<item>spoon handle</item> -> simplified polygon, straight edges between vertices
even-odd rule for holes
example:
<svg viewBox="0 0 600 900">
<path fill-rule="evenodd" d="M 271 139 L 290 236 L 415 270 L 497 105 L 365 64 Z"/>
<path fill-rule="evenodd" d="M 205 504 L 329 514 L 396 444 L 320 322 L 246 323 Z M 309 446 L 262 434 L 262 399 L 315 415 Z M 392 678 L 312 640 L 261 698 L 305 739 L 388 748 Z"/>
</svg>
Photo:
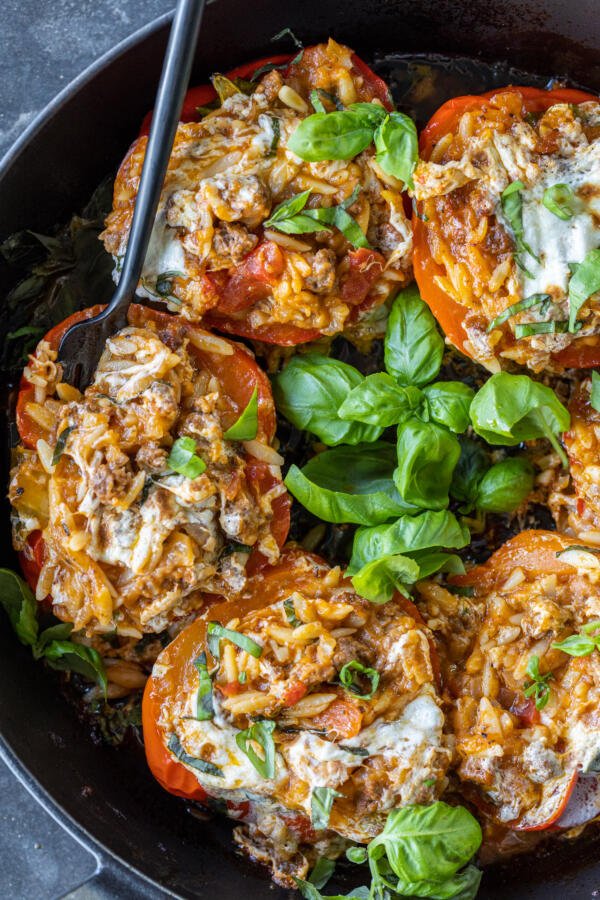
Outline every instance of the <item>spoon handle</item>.
<svg viewBox="0 0 600 900">
<path fill-rule="evenodd" d="M 152 231 L 182 106 L 190 77 L 205 0 L 178 0 L 162 70 L 134 211 L 125 257 L 119 283 L 111 302 L 102 315 L 103 319 L 118 310 L 125 310 L 133 297 L 139 281 Z"/>
</svg>

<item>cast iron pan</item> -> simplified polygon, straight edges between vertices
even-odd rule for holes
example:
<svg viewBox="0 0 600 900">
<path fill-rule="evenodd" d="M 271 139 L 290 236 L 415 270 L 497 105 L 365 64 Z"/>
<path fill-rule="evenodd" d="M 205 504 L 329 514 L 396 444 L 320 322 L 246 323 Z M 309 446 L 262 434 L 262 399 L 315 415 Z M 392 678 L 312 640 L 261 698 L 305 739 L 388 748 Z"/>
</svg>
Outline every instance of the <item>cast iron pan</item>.
<svg viewBox="0 0 600 900">
<path fill-rule="evenodd" d="M 164 793 L 153 780 L 135 748 L 114 749 L 93 743 L 74 711 L 57 690 L 55 682 L 15 639 L 2 617 L 0 639 L 0 722 L 5 758 L 30 789 L 98 857 L 98 877 L 112 897 L 151 898 L 170 895 L 234 900 L 275 895 L 264 872 L 240 859 L 233 850 L 229 826 L 223 819 L 189 813 L 184 802 Z M 600 91 L 600 23 L 596 0 L 342 0 L 252 0 L 213 0 L 205 14 L 193 81 L 200 84 L 207 74 L 273 51 L 269 38 L 287 25 L 308 44 L 331 34 L 371 61 L 388 52 L 453 54 L 480 59 L 499 85 L 508 65 L 542 76 L 569 74 L 571 80 Z M 0 166 L 0 239 L 24 227 L 43 232 L 64 221 L 88 199 L 95 186 L 118 165 L 155 93 L 169 21 L 168 15 L 146 27 L 104 57 L 63 92 L 21 138 Z M 600 884 L 600 864 L 594 839 L 514 862 L 505 870 L 490 870 L 484 878 L 481 899 L 589 897 Z M 0 565 L 13 566 L 6 501 L 0 512 Z M 0 297 L 10 287 L 15 275 L 0 268 Z M 385 77 L 391 74 L 388 63 L 379 69 Z M 6 483 L 6 460 L 1 483 Z"/>
</svg>

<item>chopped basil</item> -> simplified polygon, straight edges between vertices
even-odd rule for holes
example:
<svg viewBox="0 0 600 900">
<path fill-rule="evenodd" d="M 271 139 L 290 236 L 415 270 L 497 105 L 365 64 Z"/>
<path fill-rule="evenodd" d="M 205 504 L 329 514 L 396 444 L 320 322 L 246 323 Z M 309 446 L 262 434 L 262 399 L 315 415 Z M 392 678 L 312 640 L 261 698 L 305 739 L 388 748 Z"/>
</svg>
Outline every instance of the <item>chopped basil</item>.
<svg viewBox="0 0 600 900">
<path fill-rule="evenodd" d="M 528 254 L 538 262 L 538 258 L 534 255 L 530 247 L 524 240 L 524 229 L 522 215 L 522 203 L 521 190 L 525 187 L 520 180 L 516 180 L 507 186 L 501 195 L 501 204 L 503 212 L 513 232 L 515 247 L 515 260 L 526 276 L 531 277 L 520 256 Z"/>
<path fill-rule="evenodd" d="M 67 426 L 62 430 L 57 439 L 52 458 L 52 466 L 56 465 L 59 461 L 64 452 L 69 435 L 74 430 L 75 426 Z"/>
<path fill-rule="evenodd" d="M 273 132 L 273 136 L 268 154 L 268 157 L 272 157 L 276 155 L 280 140 L 281 132 L 281 121 L 278 117 L 270 116 Z"/>
<path fill-rule="evenodd" d="M 193 663 L 199 675 L 199 684 L 196 696 L 196 719 L 202 721 L 212 719 L 214 714 L 212 690 L 212 681 L 208 670 L 206 653 L 202 651 Z"/>
<path fill-rule="evenodd" d="M 532 655 L 529 660 L 526 671 L 531 680 L 525 683 L 523 692 L 525 697 L 529 698 L 534 695 L 536 709 L 541 710 L 547 705 L 550 697 L 550 686 L 548 683 L 553 677 L 553 673 L 549 672 L 544 675 L 541 674 L 539 668 L 539 657 L 536 655 Z"/>
<path fill-rule="evenodd" d="M 317 91 L 313 89 L 310 93 L 310 101 L 316 113 L 326 113 L 325 107 Z"/>
<path fill-rule="evenodd" d="M 207 775 L 215 777 L 224 777 L 222 770 L 217 766 L 205 760 L 193 757 L 184 751 L 177 736 L 173 732 L 170 736 L 167 744 L 168 748 L 176 757 L 181 762 Z"/>
<path fill-rule="evenodd" d="M 247 405 L 233 425 L 225 431 L 223 437 L 228 440 L 243 441 L 255 440 L 258 430 L 258 391 L 256 386 Z"/>
<path fill-rule="evenodd" d="M 583 551 L 591 553 L 600 553 L 600 548 L 597 548 L 584 545 L 573 544 L 569 545 L 561 550 L 556 552 L 556 557 L 559 557 L 565 553 L 573 550 L 578 551 Z"/>
<path fill-rule="evenodd" d="M 259 774 L 266 779 L 272 779 L 275 775 L 275 762 L 276 756 L 274 739 L 272 735 L 275 728 L 275 722 L 271 720 L 260 720 L 236 735 L 236 742 L 239 748 L 243 751 Z M 259 755 L 253 747 L 253 743 L 258 744 L 263 752 L 263 756 Z"/>
<path fill-rule="evenodd" d="M 339 792 L 329 787 L 316 787 L 312 789 L 311 800 L 311 821 L 314 828 L 318 830 L 327 828 L 333 803 L 335 798 L 342 796 Z"/>
<path fill-rule="evenodd" d="M 241 671 L 238 675 L 238 682 L 243 685 L 247 682 L 247 674 L 245 671 Z"/>
<path fill-rule="evenodd" d="M 352 660 L 344 665 L 339 673 L 340 682 L 346 689 L 354 694 L 357 699 L 368 700 L 372 699 L 378 687 L 380 679 L 380 674 L 373 668 L 366 667 L 357 660 Z M 363 693 L 363 688 L 361 685 L 361 678 L 368 680 L 371 686 L 367 693 Z"/>
<path fill-rule="evenodd" d="M 273 228 L 287 234 L 304 234 L 322 231 L 328 231 L 335 226 L 355 248 L 369 248 L 370 246 L 363 231 L 347 210 L 357 199 L 359 188 L 357 187 L 350 196 L 338 206 L 314 209 L 305 209 L 311 191 L 307 190 L 278 205 L 268 220 L 263 223 L 265 228 Z"/>
<path fill-rule="evenodd" d="M 339 744 L 339 749 L 340 749 L 353 755 L 364 757 L 368 757 L 370 755 L 370 751 L 366 748 L 350 746 Z"/>
<path fill-rule="evenodd" d="M 296 616 L 295 611 L 294 602 L 292 597 L 285 599 L 283 604 L 285 615 L 288 622 L 294 629 L 302 624 L 300 619 Z"/>
<path fill-rule="evenodd" d="M 518 340 L 534 335 L 543 334 L 564 333 L 569 330 L 568 321 L 549 320 L 551 321 L 533 323 L 517 324 L 514 330 L 515 338 Z M 575 332 L 581 328 L 581 323 L 576 323 L 575 328 Z"/>
<path fill-rule="evenodd" d="M 510 318 L 525 310 L 551 300 L 550 294 L 538 293 L 530 296 L 508 307 L 489 324 L 487 330 L 488 333 L 501 325 Z"/>
<path fill-rule="evenodd" d="M 162 297 L 171 296 L 173 287 L 172 279 L 178 277 L 185 277 L 185 273 L 177 270 L 169 270 L 158 275 L 156 281 L 156 292 Z"/>
<path fill-rule="evenodd" d="M 295 46 L 299 49 L 303 50 L 304 46 L 303 44 L 289 27 L 286 27 L 270 38 L 271 42 L 275 42 L 284 38 L 289 37 Z"/>
<path fill-rule="evenodd" d="M 552 644 L 552 648 L 560 650 L 574 657 L 581 657 L 589 655 L 596 649 L 600 649 L 600 621 L 595 620 L 582 627 L 579 634 L 574 634 L 562 641 Z"/>
<path fill-rule="evenodd" d="M 569 185 L 563 183 L 559 183 L 549 187 L 544 191 L 543 198 L 543 205 L 552 213 L 559 218 L 566 221 L 572 218 L 574 214 L 573 203 L 575 199 L 575 195 Z"/>
<path fill-rule="evenodd" d="M 597 371 L 594 370 L 591 377 L 592 381 L 590 398 L 590 402 L 592 406 L 596 411 L 600 412 L 600 376 Z"/>
<path fill-rule="evenodd" d="M 211 653 L 216 660 L 220 657 L 220 640 L 226 639 L 248 653 L 255 658 L 259 658 L 262 655 L 263 649 L 260 645 L 248 636 L 233 630 L 227 628 L 216 622 L 209 622 L 207 626 L 208 646 Z"/>
<path fill-rule="evenodd" d="M 188 478 L 193 479 L 202 474 L 206 469 L 206 464 L 195 452 L 197 444 L 193 438 L 184 436 L 177 439 L 172 446 L 167 462 L 170 469 Z"/>
<path fill-rule="evenodd" d="M 451 594 L 459 596 L 468 597 L 473 597 L 475 592 L 474 587 L 470 586 L 465 586 L 446 584 L 445 587 Z"/>
<path fill-rule="evenodd" d="M 588 252 L 584 259 L 577 267 L 569 280 L 569 332 L 575 332 L 577 313 L 589 297 L 600 290 L 600 249 L 595 249 Z"/>
</svg>

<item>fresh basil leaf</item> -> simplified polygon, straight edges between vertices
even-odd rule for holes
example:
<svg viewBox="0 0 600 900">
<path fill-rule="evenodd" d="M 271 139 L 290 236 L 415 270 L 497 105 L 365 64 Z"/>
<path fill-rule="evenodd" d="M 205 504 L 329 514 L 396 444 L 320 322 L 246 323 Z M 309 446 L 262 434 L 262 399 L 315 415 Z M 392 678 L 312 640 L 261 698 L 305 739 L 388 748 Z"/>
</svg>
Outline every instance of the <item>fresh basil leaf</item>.
<svg viewBox="0 0 600 900">
<path fill-rule="evenodd" d="M 258 391 L 256 386 L 247 405 L 240 415 L 236 422 L 228 429 L 224 432 L 223 437 L 228 440 L 243 441 L 255 440 L 258 430 Z"/>
<path fill-rule="evenodd" d="M 167 465 L 171 470 L 188 478 L 193 479 L 202 474 L 206 469 L 206 463 L 195 453 L 197 442 L 192 438 L 188 436 L 183 436 L 175 440 L 167 460 Z"/>
<path fill-rule="evenodd" d="M 421 387 L 435 379 L 440 370 L 444 349 L 444 341 L 439 333 L 434 318 L 414 285 L 402 290 L 396 297 L 389 316 L 385 339 L 384 350 L 385 369 L 396 379 L 400 385 Z"/>
<path fill-rule="evenodd" d="M 522 214 L 522 203 L 521 190 L 525 187 L 519 179 L 510 184 L 501 194 L 501 206 L 504 214 L 512 230 L 515 244 L 515 261 L 528 277 L 532 277 L 525 267 L 521 258 L 524 254 L 528 254 L 538 262 L 530 247 L 524 240 L 524 230 Z"/>
<path fill-rule="evenodd" d="M 407 593 L 407 585 L 413 584 L 419 577 L 419 564 L 407 556 L 400 554 L 394 554 L 381 557 L 365 564 L 352 577 L 352 583 L 354 588 L 359 595 L 376 604 L 382 604 L 390 601 L 397 590 L 403 594 Z"/>
<path fill-rule="evenodd" d="M 273 732 L 275 728 L 275 722 L 271 720 L 259 720 L 248 728 L 236 734 L 236 743 L 262 777 L 266 779 L 271 779 L 275 776 L 276 766 L 276 753 Z M 255 742 L 263 751 L 262 756 L 257 753 L 253 746 Z"/>
<path fill-rule="evenodd" d="M 456 575 L 465 573 L 465 568 L 462 559 L 456 554 L 449 553 L 442 550 L 436 550 L 428 549 L 411 553 L 411 559 L 416 562 L 419 568 L 418 579 L 421 580 L 439 572 L 442 572 Z"/>
<path fill-rule="evenodd" d="M 269 218 L 263 224 L 264 227 L 271 227 L 286 219 L 292 218 L 303 210 L 311 193 L 310 188 L 301 193 L 293 196 L 279 204 L 272 212 Z"/>
<path fill-rule="evenodd" d="M 597 371 L 593 370 L 591 376 L 591 385 L 590 402 L 592 406 L 596 411 L 600 412 L 600 376 Z"/>
<path fill-rule="evenodd" d="M 464 807 L 450 806 L 441 800 L 427 806 L 413 804 L 390 812 L 383 831 L 368 844 L 369 863 L 372 867 L 384 852 L 391 871 L 398 879 L 400 885 L 427 884 L 436 883 L 440 889 L 442 884 L 455 877 L 460 869 L 468 863 L 477 851 L 482 841 L 481 827 L 477 821 Z M 457 894 L 440 894 L 441 897 L 451 897 Z M 436 897 L 435 892 L 424 895 Z"/>
<path fill-rule="evenodd" d="M 508 513 L 517 509 L 530 493 L 533 488 L 534 478 L 534 470 L 530 461 L 522 457 L 512 457 L 494 464 L 483 476 L 479 484 L 476 500 L 476 507 L 482 511 L 493 513 Z"/>
<path fill-rule="evenodd" d="M 294 603 L 293 598 L 290 597 L 285 600 L 283 604 L 286 619 L 290 625 L 294 628 L 299 627 L 302 623 L 300 619 L 296 616 Z"/>
<path fill-rule="evenodd" d="M 465 504 L 465 511 L 467 512 L 474 507 L 480 482 L 486 472 L 490 467 L 491 463 L 488 455 L 478 442 L 464 436 L 460 436 L 459 441 L 461 449 L 461 454 L 453 473 L 450 488 L 450 495 Z"/>
<path fill-rule="evenodd" d="M 352 660 L 344 665 L 339 672 L 339 677 L 341 685 L 358 699 L 365 700 L 371 700 L 375 694 L 379 685 L 380 679 L 380 675 L 378 671 L 373 668 L 364 666 L 359 660 Z M 368 692 L 364 693 L 364 689 L 361 682 L 362 679 L 366 679 L 370 684 L 370 688 Z"/>
<path fill-rule="evenodd" d="M 569 185 L 564 183 L 557 183 L 547 188 L 544 192 L 542 200 L 543 204 L 549 211 L 562 220 L 568 220 L 572 218 L 574 214 L 574 208 L 575 196 L 573 191 Z"/>
<path fill-rule="evenodd" d="M 514 327 L 514 335 L 516 340 L 521 340 L 527 337 L 542 334 L 565 333 L 569 330 L 568 321 L 550 320 L 549 321 L 517 324 Z M 576 322 L 574 331 L 578 331 L 582 326 L 580 322 Z"/>
<path fill-rule="evenodd" d="M 433 881 L 405 882 L 399 879 L 395 887 L 396 893 L 402 897 L 431 898 L 435 900 L 474 900 L 478 892 L 483 872 L 473 865 L 469 865 L 461 872 L 442 882 Z"/>
<path fill-rule="evenodd" d="M 575 332 L 577 314 L 588 298 L 600 290 L 600 249 L 590 250 L 569 280 L 569 332 Z"/>
<path fill-rule="evenodd" d="M 331 231 L 329 226 L 321 223 L 308 214 L 315 211 L 309 210 L 305 212 L 299 213 L 290 218 L 271 223 L 267 222 L 264 223 L 267 228 L 273 228 L 287 234 L 306 234 L 318 232 Z"/>
<path fill-rule="evenodd" d="M 346 745 L 338 744 L 339 749 L 351 754 L 362 757 L 367 757 L 371 755 L 369 750 L 366 748 L 355 746 L 350 746 Z M 347 857 L 350 859 L 350 856 Z M 365 859 L 366 861 L 366 854 Z"/>
<path fill-rule="evenodd" d="M 320 890 L 329 881 L 333 874 L 336 866 L 335 860 L 324 857 L 320 857 L 317 861 L 308 878 L 309 883 L 313 885 Z"/>
<path fill-rule="evenodd" d="M 553 643 L 551 648 L 560 650 L 573 657 L 581 657 L 589 655 L 598 647 L 598 640 L 588 635 L 580 634 L 574 634 L 559 642 Z"/>
<path fill-rule="evenodd" d="M 311 821 L 313 826 L 317 831 L 328 827 L 330 815 L 333 804 L 335 798 L 342 796 L 339 792 L 329 787 L 316 787 L 312 789 L 311 798 Z"/>
<path fill-rule="evenodd" d="M 262 654 L 263 650 L 262 646 L 248 636 L 234 630 L 227 628 L 216 622 L 212 621 L 207 624 L 207 639 L 209 650 L 215 659 L 220 659 L 220 641 L 224 639 L 229 641 L 248 653 L 255 658 L 259 658 Z"/>
<path fill-rule="evenodd" d="M 397 446 L 398 466 L 394 473 L 394 482 L 401 497 L 408 503 L 427 509 L 443 509 L 449 505 L 449 492 L 453 472 L 460 456 L 460 445 L 456 437 L 446 429 L 432 422 L 424 422 L 415 418 L 407 421 L 398 427 Z"/>
<path fill-rule="evenodd" d="M 536 306 L 548 303 L 551 299 L 550 295 L 542 293 L 538 293 L 530 296 L 507 307 L 504 311 L 491 321 L 487 328 L 488 333 L 497 328 L 509 319 L 523 311 Z"/>
<path fill-rule="evenodd" d="M 272 157 L 276 156 L 280 141 L 281 135 L 281 118 L 274 116 L 269 116 L 272 125 L 273 135 L 267 156 Z"/>
<path fill-rule="evenodd" d="M 418 141 L 415 123 L 410 117 L 400 112 L 394 111 L 389 114 L 378 127 L 374 136 L 374 140 L 377 153 L 376 160 L 379 166 L 389 175 L 396 178 L 412 189 L 414 185 L 412 176 L 418 160 Z"/>
<path fill-rule="evenodd" d="M 75 426 L 66 426 L 58 436 L 55 447 L 53 452 L 52 461 L 53 466 L 57 464 L 62 456 L 66 446 L 67 440 L 70 434 L 74 429 Z"/>
<path fill-rule="evenodd" d="M 436 548 L 455 549 L 466 546 L 470 540 L 469 529 L 463 524 L 459 523 L 454 514 L 447 510 L 437 511 L 428 510 L 415 516 L 402 516 L 391 524 L 359 528 L 355 534 L 351 559 L 347 571 L 348 576 L 355 575 L 366 564 L 387 556 L 411 554 L 416 555 L 417 551 Z"/>
<path fill-rule="evenodd" d="M 370 248 L 369 243 L 364 233 L 358 224 L 347 211 L 347 207 L 354 203 L 358 194 L 357 189 L 347 200 L 337 206 L 305 210 L 305 205 L 310 191 L 306 191 L 279 205 L 269 219 L 264 222 L 264 227 L 277 229 L 287 234 L 302 234 L 321 231 L 328 231 L 332 227 L 336 227 L 355 248 Z"/>
<path fill-rule="evenodd" d="M 205 774 L 215 777 L 224 777 L 221 768 L 207 761 L 191 756 L 184 751 L 177 736 L 174 733 L 170 735 L 167 746 L 170 751 L 174 754 L 179 761 Z"/>
<path fill-rule="evenodd" d="M 357 103 L 342 111 L 338 110 L 328 113 L 316 113 L 302 120 L 289 139 L 287 149 L 306 161 L 343 160 L 350 159 L 362 152 L 372 142 L 375 128 L 387 115 L 385 110 L 377 104 L 365 103 Z"/>
<path fill-rule="evenodd" d="M 340 361 L 315 353 L 293 356 L 282 372 L 273 378 L 273 390 L 278 409 L 296 428 L 314 433 L 325 445 L 334 446 L 342 443 L 353 444 L 376 441 L 382 432 L 382 428 L 340 419 L 337 412 L 344 399 L 351 390 L 363 381 L 363 376 L 353 367 Z"/>
<path fill-rule="evenodd" d="M 42 655 L 51 667 L 58 670 L 76 672 L 89 680 L 97 683 L 102 689 L 106 697 L 107 679 L 102 657 L 95 649 L 69 640 L 52 640 L 43 648 Z"/>
<path fill-rule="evenodd" d="M 309 99 L 316 113 L 326 113 L 326 109 L 316 89 L 310 91 Z"/>
<path fill-rule="evenodd" d="M 26 646 L 34 647 L 38 637 L 38 626 L 36 614 L 37 606 L 35 598 L 27 583 L 16 573 L 8 569 L 0 568 L 0 602 L 8 616 L 11 625 L 20 642 Z"/>
<path fill-rule="evenodd" d="M 506 373 L 497 373 L 489 378 L 476 395 L 471 405 L 470 414 L 474 430 L 490 444 L 513 446 L 525 441 L 546 437 L 567 466 L 566 456 L 558 441 L 558 435 L 570 427 L 570 415 L 551 388 L 534 381 L 526 375 L 513 375 Z"/>
<path fill-rule="evenodd" d="M 600 548 L 592 547 L 588 545 L 584 545 L 572 544 L 556 552 L 556 556 L 557 558 L 561 556 L 565 553 L 572 551 L 572 550 L 588 552 L 589 553 L 600 553 Z"/>
<path fill-rule="evenodd" d="M 454 381 L 438 382 L 424 386 L 423 392 L 427 398 L 430 418 L 439 424 L 444 425 L 455 433 L 463 433 L 470 425 L 469 409 L 475 394 L 472 388 L 462 382 Z"/>
<path fill-rule="evenodd" d="M 529 659 L 526 671 L 531 681 L 525 682 L 523 690 L 524 696 L 528 698 L 534 696 L 536 709 L 540 710 L 544 709 L 550 699 L 551 689 L 548 682 L 553 679 L 553 673 L 549 672 L 543 675 L 540 673 L 539 664 L 539 657 L 533 654 Z"/>
<path fill-rule="evenodd" d="M 199 676 L 199 684 L 196 696 L 196 719 L 200 721 L 211 720 L 214 715 L 212 686 L 212 682 L 207 665 L 207 657 L 205 652 L 201 652 L 198 657 L 194 660 L 194 664 Z"/>
<path fill-rule="evenodd" d="M 393 481 L 393 473 L 396 466 L 396 451 L 393 445 L 382 441 L 369 444 L 360 444 L 355 447 L 339 447 L 323 452 L 312 458 L 302 470 L 292 464 L 285 480 L 286 487 L 295 498 L 312 513 L 324 521 L 342 524 L 349 523 L 368 525 L 380 524 L 400 515 L 418 512 L 418 508 L 406 503 L 400 498 Z"/>
<path fill-rule="evenodd" d="M 373 900 L 370 890 L 365 886 L 354 888 L 346 895 L 335 895 L 325 896 L 321 894 L 316 885 L 295 876 L 292 876 L 302 897 L 306 900 Z"/>
<path fill-rule="evenodd" d="M 54 626 L 50 626 L 40 633 L 39 637 L 35 645 L 32 649 L 34 658 L 39 660 L 44 654 L 45 648 L 53 641 L 65 641 L 69 639 L 73 628 L 73 623 L 60 623 Z"/>
<path fill-rule="evenodd" d="M 404 421 L 423 405 L 423 394 L 417 387 L 401 387 L 388 373 L 380 372 L 368 376 L 348 394 L 338 410 L 338 414 L 342 419 L 387 427 Z"/>
</svg>

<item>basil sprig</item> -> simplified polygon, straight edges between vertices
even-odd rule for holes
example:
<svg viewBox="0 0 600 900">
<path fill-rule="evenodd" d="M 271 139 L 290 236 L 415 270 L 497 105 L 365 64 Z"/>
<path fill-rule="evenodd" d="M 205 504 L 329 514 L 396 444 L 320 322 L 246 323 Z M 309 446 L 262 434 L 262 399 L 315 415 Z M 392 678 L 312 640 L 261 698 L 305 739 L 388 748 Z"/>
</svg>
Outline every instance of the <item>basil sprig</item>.
<svg viewBox="0 0 600 900">
<path fill-rule="evenodd" d="M 560 650 L 573 657 L 581 657 L 590 655 L 596 649 L 600 649 L 600 621 L 595 620 L 583 626 L 578 634 L 574 634 L 561 641 L 552 644 L 552 648 Z"/>
<path fill-rule="evenodd" d="M 228 440 L 243 441 L 255 440 L 258 430 L 258 391 L 256 386 L 247 405 L 233 425 L 223 433 L 223 437 Z"/>
<path fill-rule="evenodd" d="M 576 329 L 577 314 L 588 298 L 600 290 L 600 249 L 595 249 L 588 252 L 582 262 L 578 266 L 570 278 L 568 291 L 569 301 L 569 331 L 573 333 Z"/>
<path fill-rule="evenodd" d="M 323 231 L 328 231 L 333 227 L 337 228 L 355 248 L 370 248 L 370 244 L 356 220 L 346 211 L 357 199 L 360 188 L 357 186 L 351 195 L 344 201 L 337 206 L 308 209 L 304 208 L 312 191 L 308 190 L 285 201 L 278 206 L 263 224 L 265 228 L 273 228 L 288 234 L 302 234 Z"/>
<path fill-rule="evenodd" d="M 550 698 L 551 689 L 549 683 L 553 676 L 552 671 L 542 675 L 539 668 L 539 657 L 533 654 L 529 659 L 526 671 L 530 681 L 525 682 L 523 693 L 526 698 L 534 696 L 536 709 L 540 710 L 544 709 Z"/>
<path fill-rule="evenodd" d="M 196 449 L 197 443 L 194 439 L 188 436 L 182 436 L 175 441 L 171 449 L 167 462 L 168 467 L 173 471 L 190 479 L 194 479 L 203 473 L 206 469 L 206 463 L 195 453 Z"/>
<path fill-rule="evenodd" d="M 504 214 L 512 230 L 515 244 L 515 260 L 517 264 L 528 277 L 532 277 L 521 258 L 527 254 L 539 263 L 539 259 L 535 255 L 529 245 L 524 238 L 524 229 L 522 211 L 522 199 L 521 195 L 524 185 L 520 180 L 515 180 L 501 193 L 501 206 Z"/>
<path fill-rule="evenodd" d="M 192 756 L 184 751 L 177 735 L 172 733 L 169 738 L 167 745 L 168 748 L 179 761 L 207 775 L 214 777 L 224 778 L 224 775 L 221 768 L 211 762 L 198 758 Z"/>
<path fill-rule="evenodd" d="M 262 777 L 266 779 L 274 778 L 276 769 L 275 763 L 276 757 L 275 745 L 273 737 L 273 732 L 275 728 L 275 722 L 271 720 L 259 720 L 248 728 L 236 734 L 236 743 Z M 262 757 L 254 748 L 254 742 L 262 749 Z"/>
<path fill-rule="evenodd" d="M 0 602 L 8 616 L 11 625 L 21 643 L 30 647 L 35 659 L 45 659 L 50 666 L 57 670 L 76 672 L 88 680 L 98 683 L 106 697 L 107 679 L 102 658 L 95 649 L 69 639 L 73 628 L 72 623 L 62 623 L 49 627 L 40 633 L 36 614 L 37 606 L 35 598 L 27 583 L 13 571 L 6 569 L 0 569 Z"/>
<path fill-rule="evenodd" d="M 304 119 L 298 126 L 288 142 L 288 149 L 302 159 L 309 161 L 342 160 L 351 159 L 366 149 L 371 143 L 375 143 L 377 164 L 388 174 L 413 187 L 412 175 L 418 158 L 418 144 L 415 124 L 410 117 L 396 111 L 389 113 L 381 106 L 375 103 L 354 103 L 346 109 L 329 112 L 320 111 Z"/>
<path fill-rule="evenodd" d="M 198 672 L 199 678 L 199 686 L 196 694 L 195 709 L 196 718 L 200 721 L 211 720 L 214 715 L 212 685 L 212 680 L 208 671 L 207 662 L 207 657 L 205 652 L 201 652 L 194 662 L 194 666 Z"/>
<path fill-rule="evenodd" d="M 234 630 L 226 628 L 219 623 L 212 621 L 207 624 L 207 638 L 208 648 L 215 659 L 220 659 L 220 641 L 224 639 L 229 641 L 248 653 L 255 658 L 259 658 L 262 654 L 263 650 L 262 646 L 248 636 Z"/>
<path fill-rule="evenodd" d="M 469 409 L 474 430 L 490 444 L 513 446 L 525 441 L 544 437 L 548 439 L 566 467 L 567 463 L 566 456 L 558 440 L 558 435 L 568 429 L 570 424 L 570 415 L 551 388 L 534 381 L 526 375 L 513 375 L 506 373 L 497 373 L 489 378 L 476 395 Z"/>
<path fill-rule="evenodd" d="M 574 214 L 574 206 L 575 196 L 573 191 L 570 186 L 564 183 L 557 183 L 547 188 L 544 192 L 542 200 L 543 204 L 549 211 L 562 220 L 566 221 L 572 218 Z"/>
<path fill-rule="evenodd" d="M 357 699 L 366 700 L 371 700 L 377 690 L 380 680 L 380 675 L 378 671 L 371 667 L 367 667 L 359 661 L 355 659 L 345 664 L 339 672 L 339 678 L 341 685 L 354 695 Z M 365 694 L 362 681 L 364 679 L 370 682 L 370 690 Z"/>
<path fill-rule="evenodd" d="M 590 402 L 592 406 L 596 411 L 600 412 L 600 376 L 597 371 L 593 370 L 591 377 L 591 382 Z"/>
<path fill-rule="evenodd" d="M 335 798 L 342 796 L 339 792 L 332 788 L 324 786 L 314 787 L 311 794 L 311 821 L 313 826 L 317 831 L 328 827 L 332 807 Z"/>
</svg>

